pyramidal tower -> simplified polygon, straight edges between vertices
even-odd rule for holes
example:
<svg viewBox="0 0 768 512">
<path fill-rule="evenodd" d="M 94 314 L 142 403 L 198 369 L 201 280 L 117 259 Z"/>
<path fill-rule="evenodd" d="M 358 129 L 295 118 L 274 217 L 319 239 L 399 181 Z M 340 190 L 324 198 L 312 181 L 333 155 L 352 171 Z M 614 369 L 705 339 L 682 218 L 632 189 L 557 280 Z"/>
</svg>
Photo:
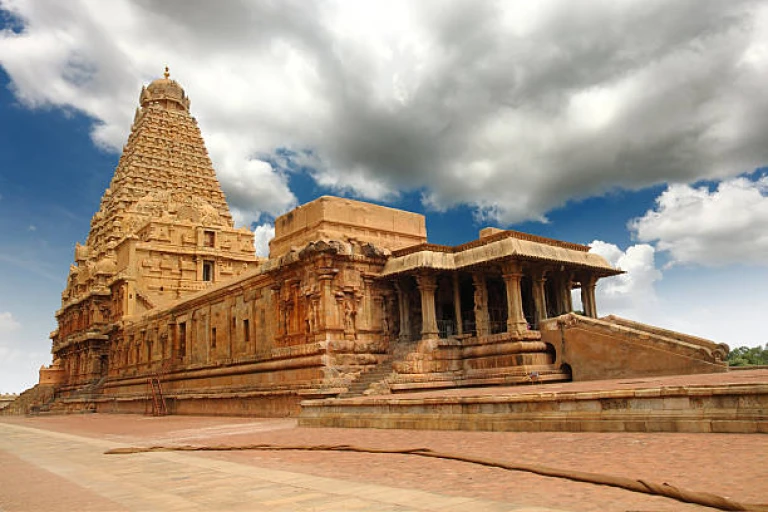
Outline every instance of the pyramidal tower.
<svg viewBox="0 0 768 512">
<path fill-rule="evenodd" d="M 62 298 L 62 308 L 57 312 L 58 328 L 52 335 L 54 353 L 73 347 L 90 352 L 105 341 L 116 323 L 143 313 L 232 278 L 257 265 L 252 232 L 246 228 L 236 229 L 196 121 L 189 113 L 190 101 L 182 87 L 170 77 L 166 67 L 165 76 L 142 88 L 131 131 L 110 184 L 103 195 L 99 209 L 93 216 L 86 244 L 76 244 L 75 257 Z"/>
<path fill-rule="evenodd" d="M 217 216 L 216 224 L 232 228 L 232 219 L 226 201 L 215 174 L 196 121 L 189 113 L 190 102 L 183 89 L 176 81 L 171 79 L 166 67 L 165 77 L 154 81 L 142 90 L 129 137 L 110 185 L 102 199 L 100 209 L 93 217 L 87 245 L 98 252 L 104 252 L 109 241 L 115 241 L 133 228 L 144 217 L 149 216 L 171 197 L 186 199 L 181 203 L 205 209 L 208 215 Z"/>
</svg>

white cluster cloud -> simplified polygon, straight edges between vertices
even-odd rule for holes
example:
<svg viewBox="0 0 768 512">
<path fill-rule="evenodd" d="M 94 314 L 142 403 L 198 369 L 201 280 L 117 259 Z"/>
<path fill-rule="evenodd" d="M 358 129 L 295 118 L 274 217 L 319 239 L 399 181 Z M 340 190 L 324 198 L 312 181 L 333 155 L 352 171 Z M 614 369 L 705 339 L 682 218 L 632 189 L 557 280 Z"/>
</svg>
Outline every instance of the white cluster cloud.
<svg viewBox="0 0 768 512">
<path fill-rule="evenodd" d="M 274 238 L 275 232 L 274 225 L 266 223 L 257 226 L 254 230 L 254 244 L 257 256 L 267 257 L 269 254 L 269 242 Z"/>
<path fill-rule="evenodd" d="M 501 2 L 430 2 L 341 0 L 322 2 L 212 2 L 201 0 L 71 0 L 0 0 L 0 5 L 18 18 L 22 30 L 0 32 L 0 63 L 10 76 L 18 99 L 28 106 L 53 106 L 81 111 L 95 119 L 93 140 L 117 151 L 125 140 L 140 86 L 158 76 L 164 64 L 187 89 L 231 205 L 245 222 L 254 222 L 264 211 L 274 217 L 297 202 L 288 185 L 291 156 L 279 158 L 281 149 L 313 163 L 312 175 L 320 185 L 365 197 L 390 200 L 405 190 L 422 190 L 425 205 L 440 210 L 460 203 L 473 206 L 477 214 L 503 223 L 543 218 L 547 211 L 573 198 L 600 194 L 615 187 L 638 188 L 665 181 L 683 182 L 732 176 L 751 170 L 767 161 L 768 99 L 763 92 L 768 76 L 768 4 L 747 0 L 719 2 L 645 0 L 577 2 L 566 0 Z"/>
<path fill-rule="evenodd" d="M 654 242 L 658 251 L 668 251 L 672 264 L 699 264 L 707 266 L 714 266 L 738 263 L 767 265 L 768 259 L 768 175 L 753 179 L 741 177 L 719 182 L 715 191 L 706 186 L 696 187 L 682 184 L 670 185 L 656 200 L 656 207 L 630 222 L 630 227 L 639 241 Z"/>
<path fill-rule="evenodd" d="M 19 322 L 15 320 L 11 312 L 0 312 L 0 337 L 16 330 L 21 327 Z"/>
<path fill-rule="evenodd" d="M 4 312 L 0 312 L 0 361 L 10 362 L 15 359 L 15 356 L 18 352 L 18 347 L 16 347 L 11 335 L 12 333 L 16 332 L 20 329 L 21 325 L 13 316 L 11 312 L 6 311 Z"/>
<path fill-rule="evenodd" d="M 661 270 L 657 266 L 655 249 L 647 244 L 635 244 L 624 250 L 614 244 L 596 240 L 590 244 L 591 251 L 604 257 L 614 266 L 624 270 L 625 274 L 599 280 L 596 292 L 598 315 L 603 316 L 612 314 L 729 344 L 732 348 L 743 345 L 752 346 L 766 343 L 762 328 L 763 316 L 759 313 L 768 307 L 768 267 L 752 267 L 749 272 L 741 272 L 733 268 L 715 268 L 691 267 L 682 272 L 678 269 Z M 573 296 L 575 309 L 581 308 L 579 291 L 575 290 Z"/>
<path fill-rule="evenodd" d="M 11 392 L 19 392 L 35 383 L 37 379 L 37 368 L 45 361 L 51 361 L 47 351 L 40 351 L 35 340 L 31 340 L 28 333 L 24 332 L 27 324 L 22 325 L 10 311 L 0 311 L 0 393 Z"/>
<path fill-rule="evenodd" d="M 655 285 L 662 277 L 662 273 L 656 266 L 654 248 L 647 244 L 639 244 L 628 247 L 626 251 L 622 251 L 617 245 L 598 240 L 590 243 L 590 251 L 603 257 L 613 266 L 625 271 L 624 274 L 600 280 L 596 290 L 596 298 L 600 316 L 611 314 L 632 318 L 647 320 L 655 316 L 658 300 Z"/>
</svg>

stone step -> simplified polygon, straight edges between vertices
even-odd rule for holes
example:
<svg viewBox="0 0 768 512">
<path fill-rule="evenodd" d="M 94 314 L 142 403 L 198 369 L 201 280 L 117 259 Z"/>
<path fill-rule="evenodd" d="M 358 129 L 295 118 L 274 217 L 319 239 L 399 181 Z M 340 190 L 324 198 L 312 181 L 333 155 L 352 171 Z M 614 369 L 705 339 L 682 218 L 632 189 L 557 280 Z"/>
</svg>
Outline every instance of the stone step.
<svg viewBox="0 0 768 512">
<path fill-rule="evenodd" d="M 385 371 L 377 372 L 373 374 L 366 376 L 363 378 L 356 380 L 354 384 L 359 385 L 366 383 L 371 384 L 369 383 L 375 382 L 379 380 L 393 371 L 391 367 Z"/>
<path fill-rule="evenodd" d="M 350 384 L 346 392 L 342 393 L 339 397 L 346 397 L 361 396 L 370 386 L 383 380 L 391 374 L 393 370 L 393 361 L 390 359 L 380 363 L 373 369 L 360 375 L 357 379 Z"/>
<path fill-rule="evenodd" d="M 378 378 L 361 382 L 356 382 L 349 387 L 349 392 L 361 392 L 368 388 L 372 384 L 380 381 L 387 377 L 391 372 L 389 373 L 383 374 Z"/>
<path fill-rule="evenodd" d="M 429 391 L 426 386 L 417 393 L 370 397 L 363 396 L 340 401 L 310 400 L 303 402 L 298 426 L 313 427 L 424 429 L 448 430 L 601 432 L 768 433 L 768 421 L 764 412 L 768 407 L 768 385 L 764 375 L 755 370 L 752 382 L 727 374 L 710 374 L 643 378 L 639 380 L 590 381 L 526 386 L 502 386 Z"/>
</svg>

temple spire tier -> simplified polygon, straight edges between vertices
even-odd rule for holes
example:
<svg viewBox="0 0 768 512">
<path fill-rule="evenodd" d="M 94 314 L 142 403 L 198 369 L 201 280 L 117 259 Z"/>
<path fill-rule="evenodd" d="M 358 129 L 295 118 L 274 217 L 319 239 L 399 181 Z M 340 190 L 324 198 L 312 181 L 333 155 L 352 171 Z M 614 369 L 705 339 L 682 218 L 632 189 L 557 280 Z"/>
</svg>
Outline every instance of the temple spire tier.
<svg viewBox="0 0 768 512">
<path fill-rule="evenodd" d="M 76 246 L 75 263 L 71 269 L 66 288 L 62 295 L 63 309 L 97 292 L 108 295 L 113 282 L 119 278 L 135 281 L 140 291 L 126 291 L 119 317 L 155 307 L 166 302 L 203 289 L 209 283 L 237 275 L 256 260 L 250 230 L 234 228 L 232 217 L 196 121 L 189 113 L 190 102 L 182 86 L 171 78 L 167 67 L 164 76 L 143 87 L 131 130 L 109 187 L 105 191 L 98 210 L 93 216 L 86 244 Z"/>
</svg>

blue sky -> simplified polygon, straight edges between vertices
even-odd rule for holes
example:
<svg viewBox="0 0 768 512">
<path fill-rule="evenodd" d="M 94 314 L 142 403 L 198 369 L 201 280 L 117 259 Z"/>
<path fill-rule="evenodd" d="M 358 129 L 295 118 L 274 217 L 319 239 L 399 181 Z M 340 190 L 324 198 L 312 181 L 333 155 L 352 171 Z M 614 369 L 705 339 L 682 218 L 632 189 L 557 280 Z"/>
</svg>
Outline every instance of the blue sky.
<svg viewBox="0 0 768 512">
<path fill-rule="evenodd" d="M 480 227 L 495 225 L 589 245 L 628 273 L 599 286 L 598 309 L 739 346 L 768 343 L 761 324 L 768 305 L 768 140 L 768 100 L 763 99 L 768 70 L 768 9 L 759 2 L 639 2 L 525 2 L 477 3 L 335 2 L 289 4 L 185 2 L 182 10 L 175 3 L 0 0 L 0 265 L 0 392 L 18 392 L 35 383 L 37 367 L 50 362 L 49 339 L 76 241 L 85 241 L 91 218 L 118 162 L 142 85 L 159 76 L 166 64 L 188 93 L 222 185 L 238 221 L 251 226 L 263 248 L 275 216 L 323 194 L 345 195 L 426 214 L 430 242 L 455 245 L 475 238 Z"/>
</svg>

